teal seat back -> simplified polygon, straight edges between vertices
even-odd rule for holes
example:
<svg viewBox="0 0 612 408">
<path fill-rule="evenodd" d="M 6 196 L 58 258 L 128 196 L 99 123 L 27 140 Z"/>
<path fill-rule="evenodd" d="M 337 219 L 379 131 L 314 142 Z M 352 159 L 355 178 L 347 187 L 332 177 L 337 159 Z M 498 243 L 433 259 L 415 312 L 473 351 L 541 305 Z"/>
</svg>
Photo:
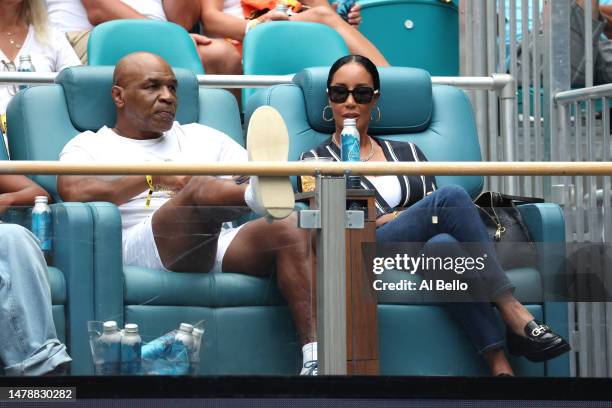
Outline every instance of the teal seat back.
<svg viewBox="0 0 612 408">
<path fill-rule="evenodd" d="M 277 75 L 294 74 L 305 68 L 315 66 L 330 66 L 337 59 L 349 53 L 348 48 L 340 35 L 330 27 L 322 24 L 305 22 L 287 22 L 279 21 L 259 25 L 248 33 L 244 40 L 243 53 L 243 69 L 245 75 Z M 243 93 L 243 103 L 255 92 L 253 89 L 246 89 Z"/>
<path fill-rule="evenodd" d="M 371 122 L 369 132 L 384 139 L 413 142 L 420 147 L 429 161 L 481 161 L 481 154 L 471 104 L 464 92 L 454 87 L 437 85 L 432 86 L 430 75 L 425 70 L 403 67 L 380 68 L 381 96 L 378 103 L 381 113 L 380 120 Z M 247 103 L 247 119 L 257 106 L 270 105 L 278 109 L 287 124 L 290 136 L 289 160 L 297 160 L 302 152 L 313 148 L 330 137 L 334 130 L 332 122 L 326 122 L 323 118 L 323 109 L 328 103 L 325 89 L 329 67 L 316 67 L 306 69 L 297 74 L 292 85 L 279 85 L 257 92 Z M 436 176 L 438 185 L 458 184 L 464 187 L 473 197 L 480 193 L 484 182 L 482 176 Z"/>
<path fill-rule="evenodd" d="M 58 76 L 55 85 L 31 87 L 15 96 L 8 106 L 7 113 L 11 134 L 9 144 L 12 160 L 57 160 L 64 145 L 77 134 L 87 130 L 96 131 L 103 126 L 115 126 L 115 107 L 111 97 L 113 66 L 82 66 L 64 69 Z M 229 135 L 240 144 L 244 144 L 240 124 L 239 113 L 235 98 L 226 91 L 217 89 L 207 89 L 199 90 L 197 79 L 193 72 L 178 68 L 174 70 L 179 84 L 177 91 L 179 102 L 176 120 L 184 124 L 198 122 L 215 128 Z M 33 179 L 40 184 L 57 199 L 56 176 L 34 176 Z"/>
<path fill-rule="evenodd" d="M 407 66 L 425 69 L 433 75 L 446 76 L 459 76 L 459 42 L 458 13 L 457 6 L 452 3 L 445 3 L 439 0 L 360 0 L 363 21 L 359 29 L 383 54 L 392 66 Z"/>
<path fill-rule="evenodd" d="M 204 69 L 193 42 L 187 31 L 180 26 L 170 22 L 139 19 L 131 20 L 114 20 L 98 25 L 92 30 L 88 44 L 88 65 L 114 65 L 124 56 L 133 52 L 142 51 L 152 52 L 164 58 L 172 67 L 183 68 L 198 74 L 204 74 Z"/>
</svg>

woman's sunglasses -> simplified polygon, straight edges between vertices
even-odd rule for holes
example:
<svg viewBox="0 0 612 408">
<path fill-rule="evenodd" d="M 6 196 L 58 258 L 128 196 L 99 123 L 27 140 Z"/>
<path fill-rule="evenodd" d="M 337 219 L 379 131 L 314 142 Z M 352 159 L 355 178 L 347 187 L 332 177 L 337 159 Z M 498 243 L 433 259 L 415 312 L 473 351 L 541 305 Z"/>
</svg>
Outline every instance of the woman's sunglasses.
<svg viewBox="0 0 612 408">
<path fill-rule="evenodd" d="M 355 101 L 360 104 L 366 104 L 371 102 L 375 94 L 378 94 L 379 90 L 374 90 L 373 88 L 365 86 L 356 86 L 353 90 L 349 90 L 346 86 L 338 85 L 334 86 L 330 86 L 327 90 L 328 96 L 331 102 L 336 103 L 344 103 L 348 98 L 349 94 L 352 94 Z"/>
</svg>

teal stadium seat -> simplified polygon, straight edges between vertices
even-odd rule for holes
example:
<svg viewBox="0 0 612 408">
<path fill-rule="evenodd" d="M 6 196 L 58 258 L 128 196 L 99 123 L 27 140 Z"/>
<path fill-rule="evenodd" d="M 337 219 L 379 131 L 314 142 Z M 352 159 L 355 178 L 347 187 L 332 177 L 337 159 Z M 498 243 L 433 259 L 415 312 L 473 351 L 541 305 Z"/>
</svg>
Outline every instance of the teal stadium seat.
<svg viewBox="0 0 612 408">
<path fill-rule="evenodd" d="M 390 140 L 412 141 L 421 148 L 430 161 L 481 161 L 480 149 L 470 102 L 464 92 L 454 87 L 432 84 L 428 73 L 420 69 L 401 67 L 381 68 L 381 96 L 378 104 L 382 115 L 380 121 L 371 123 L 370 133 Z M 421 298 L 409 292 L 386 292 L 379 293 L 378 316 L 381 366 L 381 375 L 488 375 L 488 370 L 457 324 L 440 305 L 424 305 Z M 509 270 L 507 274 L 517 287 L 516 295 L 534 315 L 550 324 L 567 339 L 568 335 L 567 304 L 562 302 L 548 302 L 550 293 L 563 293 L 564 221 L 560 208 L 553 204 L 532 204 L 519 207 L 534 239 L 540 243 L 537 268 L 524 268 Z M 325 90 L 329 67 L 317 67 L 304 70 L 295 77 L 293 84 L 279 85 L 258 92 L 248 100 L 246 114 L 247 119 L 258 106 L 269 105 L 277 109 L 285 120 L 290 135 L 289 160 L 298 160 L 300 153 L 313 148 L 330 137 L 334 129 L 332 123 L 323 121 L 322 112 L 327 103 Z M 546 363 L 535 364 L 523 359 L 510 359 L 517 375 L 540 376 L 569 376 L 569 358 L 567 354 Z M 457 184 L 463 186 L 473 198 L 479 194 L 483 186 L 483 178 L 479 176 L 436 176 L 439 186 Z M 421 279 L 398 271 L 387 271 L 381 275 L 384 280 Z"/>
<path fill-rule="evenodd" d="M 92 284 L 92 243 L 90 238 L 93 228 L 90 211 L 85 205 L 77 203 L 60 203 L 51 205 L 53 222 L 52 263 L 48 269 L 48 273 L 52 302 L 52 312 L 58 338 L 67 345 L 69 353 L 74 360 L 71 369 L 72 374 L 85 374 L 90 372 L 90 356 L 86 327 L 86 322 L 93 316 L 92 299 L 93 295 Z M 31 225 L 30 210 L 14 208 L 9 210 L 1 217 L 4 222 L 17 223 L 29 229 Z M 12 129 L 11 134 L 17 136 L 27 124 L 20 122 L 18 117 L 8 114 Z M 9 158 L 0 131 L 0 160 L 8 160 Z M 15 97 L 17 104 L 21 98 L 30 98 L 29 89 Z"/>
<path fill-rule="evenodd" d="M 243 70 L 245 75 L 278 75 L 293 74 L 305 68 L 315 66 L 329 66 L 337 59 L 349 53 L 348 48 L 340 35 L 330 27 L 319 23 L 301 22 L 283 22 L 279 21 L 259 25 L 249 32 L 244 39 L 243 52 Z M 256 90 L 252 89 L 243 89 L 243 107 L 247 100 Z"/>
<path fill-rule="evenodd" d="M 111 203 L 89 203 L 90 216 L 93 220 L 93 271 L 90 300 L 91 318 L 98 320 L 117 320 L 121 325 L 127 322 L 139 324 L 142 337 L 147 341 L 178 327 L 181 322 L 205 321 L 204 343 L 201 354 L 201 374 L 295 374 L 301 363 L 300 345 L 288 309 L 276 286 L 274 278 L 260 278 L 231 273 L 214 274 L 178 273 L 134 267 L 123 267 L 121 257 L 121 223 L 118 208 Z M 97 130 L 104 125 L 111 126 L 115 123 L 115 109 L 110 94 L 113 68 L 107 66 L 89 67 L 66 68 L 58 77 L 56 85 L 33 87 L 17 96 L 9 108 L 9 117 L 16 159 L 25 160 L 55 160 L 63 146 L 78 133 L 87 130 Z M 208 125 L 229 135 L 240 144 L 244 144 L 238 108 L 235 98 L 224 90 L 198 88 L 196 76 L 188 70 L 174 69 L 179 83 L 178 96 L 180 102 L 176 120 L 184 124 L 196 122 Z M 38 179 L 56 195 L 55 177 Z M 23 123 L 17 127 L 14 117 L 20 117 Z M 30 121 L 26 118 L 45 118 Z"/>
<path fill-rule="evenodd" d="M 459 45 L 458 10 L 455 4 L 437 0 L 360 0 L 363 21 L 359 29 L 382 53 L 392 66 L 400 66 L 421 68 L 429 71 L 431 75 L 446 76 L 459 76 Z"/>
<path fill-rule="evenodd" d="M 193 42 L 187 31 L 179 25 L 170 22 L 139 19 L 131 20 L 114 20 L 98 25 L 92 30 L 88 44 L 88 64 L 93 66 L 100 65 L 114 65 L 124 56 L 135 51 L 148 51 L 161 56 L 173 67 L 188 69 L 197 74 L 204 74 L 204 69 Z"/>
</svg>

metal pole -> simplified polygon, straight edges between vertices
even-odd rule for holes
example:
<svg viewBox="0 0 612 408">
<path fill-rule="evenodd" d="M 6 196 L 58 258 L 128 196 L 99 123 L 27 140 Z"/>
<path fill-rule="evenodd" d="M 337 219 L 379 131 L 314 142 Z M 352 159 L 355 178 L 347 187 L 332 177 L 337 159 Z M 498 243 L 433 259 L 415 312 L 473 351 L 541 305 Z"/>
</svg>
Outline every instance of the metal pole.
<svg viewBox="0 0 612 408">
<path fill-rule="evenodd" d="M 499 94 L 502 116 L 502 131 L 503 143 L 505 154 L 505 161 L 515 161 L 516 139 L 516 130 L 514 118 L 515 112 L 516 88 L 516 81 L 512 76 L 505 74 L 493 74 L 493 78 L 504 85 Z M 517 194 L 517 181 L 515 176 L 508 176 L 506 179 L 506 186 L 505 191 L 509 194 Z"/>
<path fill-rule="evenodd" d="M 319 375 L 347 375 L 347 332 L 346 309 L 346 259 L 345 229 L 346 183 L 344 177 L 317 177 L 316 188 L 316 205 L 320 212 L 321 226 L 317 233 L 317 320 Z"/>
<path fill-rule="evenodd" d="M 557 152 L 560 152 L 560 137 L 562 126 L 559 120 L 558 108 L 554 98 L 556 93 L 570 89 L 570 51 L 568 46 L 570 37 L 569 21 L 570 17 L 570 1 L 556 1 L 546 0 L 544 4 L 542 27 L 543 31 L 544 75 L 543 81 L 544 89 L 544 130 L 543 137 L 544 143 L 543 160 L 547 161 L 554 160 L 569 160 L 569 157 L 557 157 Z M 552 197 L 552 185 L 558 185 L 563 182 L 559 177 L 545 179 L 543 184 L 545 198 L 550 201 Z"/>
</svg>

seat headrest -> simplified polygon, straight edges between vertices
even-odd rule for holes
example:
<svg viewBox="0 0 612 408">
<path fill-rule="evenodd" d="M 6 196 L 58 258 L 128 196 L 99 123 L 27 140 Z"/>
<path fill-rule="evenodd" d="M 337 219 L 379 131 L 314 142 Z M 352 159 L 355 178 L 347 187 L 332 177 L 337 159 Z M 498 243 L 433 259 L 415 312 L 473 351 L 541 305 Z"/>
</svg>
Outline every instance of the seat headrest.
<svg viewBox="0 0 612 408">
<path fill-rule="evenodd" d="M 381 113 L 380 120 L 371 120 L 369 132 L 376 135 L 419 132 L 425 130 L 430 124 L 433 106 L 431 77 L 427 71 L 420 69 L 404 67 L 387 67 L 379 69 L 381 84 L 381 94 L 378 104 Z M 326 122 L 323 118 L 323 109 L 328 103 L 326 92 L 326 85 L 329 67 L 316 67 L 306 69 L 298 73 L 294 79 L 294 83 L 302 88 L 306 106 L 308 120 L 311 127 L 318 132 L 331 133 L 335 130 L 333 122 Z"/>
<path fill-rule="evenodd" d="M 111 97 L 112 81 L 114 66 L 78 66 L 64 69 L 56 78 L 56 83 L 60 84 L 64 91 L 69 114 L 73 124 L 78 130 L 83 131 L 89 130 L 96 131 L 104 126 L 114 126 L 116 119 L 115 106 Z M 183 69 L 173 69 L 179 84 L 177 91 L 179 101 L 176 120 L 181 123 L 192 123 L 198 121 L 198 94 L 199 90 L 197 78 L 191 71 Z"/>
</svg>

